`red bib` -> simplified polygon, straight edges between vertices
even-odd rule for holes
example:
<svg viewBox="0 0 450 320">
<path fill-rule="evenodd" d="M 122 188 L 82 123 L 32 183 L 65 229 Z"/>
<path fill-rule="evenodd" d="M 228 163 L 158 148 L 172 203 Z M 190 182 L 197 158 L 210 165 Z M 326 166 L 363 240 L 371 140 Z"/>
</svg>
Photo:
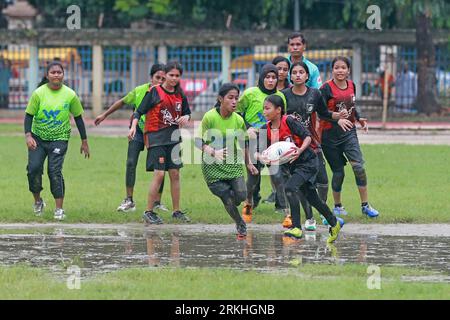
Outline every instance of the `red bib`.
<svg viewBox="0 0 450 320">
<path fill-rule="evenodd" d="M 301 147 L 302 143 L 303 145 L 303 140 L 299 137 L 293 134 L 289 128 L 286 122 L 288 116 L 284 115 L 283 115 L 281 119 L 280 127 L 278 131 L 278 135 L 273 135 L 272 137 L 271 127 L 271 123 L 272 122 L 268 121 L 267 126 L 267 136 L 270 143 L 271 144 L 281 141 L 287 141 L 295 143 L 297 147 Z"/>
<path fill-rule="evenodd" d="M 150 109 L 146 115 L 146 118 L 144 132 L 155 132 L 173 125 L 177 125 L 179 124 L 175 121 L 182 116 L 182 104 L 183 98 L 180 93 L 170 94 L 163 90 L 162 86 L 155 86 L 161 101 L 155 106 Z M 150 91 L 153 87 L 148 90 Z"/>
</svg>

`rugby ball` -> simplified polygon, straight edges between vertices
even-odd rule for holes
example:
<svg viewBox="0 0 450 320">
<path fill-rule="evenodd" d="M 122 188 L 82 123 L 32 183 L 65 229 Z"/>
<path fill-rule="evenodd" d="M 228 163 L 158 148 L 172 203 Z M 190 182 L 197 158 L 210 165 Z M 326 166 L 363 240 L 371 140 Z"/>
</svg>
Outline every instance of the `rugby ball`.
<svg viewBox="0 0 450 320">
<path fill-rule="evenodd" d="M 271 164 L 284 164 L 292 160 L 295 151 L 297 147 L 294 143 L 286 141 L 280 141 L 271 145 L 265 150 L 260 154 Z"/>
</svg>

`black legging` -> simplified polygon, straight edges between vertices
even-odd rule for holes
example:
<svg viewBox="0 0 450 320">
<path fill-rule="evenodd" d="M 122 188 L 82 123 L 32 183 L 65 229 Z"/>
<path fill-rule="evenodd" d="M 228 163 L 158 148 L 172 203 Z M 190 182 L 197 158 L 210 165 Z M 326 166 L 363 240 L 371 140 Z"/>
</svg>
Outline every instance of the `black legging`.
<svg viewBox="0 0 450 320">
<path fill-rule="evenodd" d="M 325 204 L 327 200 L 328 186 L 328 180 L 325 162 L 322 152 L 317 153 L 318 159 L 318 170 L 316 178 L 316 182 L 318 194 L 320 198 Z M 303 208 L 305 212 L 306 219 L 313 219 L 313 214 L 311 205 L 308 201 L 304 193 L 300 190 L 298 194 L 299 195 L 299 199 Z"/>
<path fill-rule="evenodd" d="M 315 168 L 303 166 L 301 167 L 296 167 L 293 171 L 285 186 L 286 195 L 288 199 L 291 211 L 291 215 L 293 223 L 293 227 L 301 228 L 300 208 L 298 191 L 302 192 L 308 202 L 322 214 L 331 226 L 335 226 L 337 221 L 335 216 L 332 213 L 330 209 L 319 197 L 314 185 L 310 180 L 315 173 Z"/>
<path fill-rule="evenodd" d="M 134 188 L 136 179 L 136 170 L 139 158 L 140 153 L 144 150 L 144 144 L 139 141 L 133 140 L 129 142 L 128 147 L 126 166 L 126 187 Z M 164 187 L 164 177 L 160 187 L 158 193 L 162 194 Z"/>
</svg>

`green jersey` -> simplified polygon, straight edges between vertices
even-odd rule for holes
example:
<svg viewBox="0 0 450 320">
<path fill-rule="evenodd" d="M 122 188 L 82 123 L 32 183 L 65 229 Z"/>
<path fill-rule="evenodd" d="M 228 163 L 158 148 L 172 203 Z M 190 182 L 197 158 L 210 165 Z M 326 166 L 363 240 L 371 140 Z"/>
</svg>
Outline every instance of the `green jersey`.
<svg viewBox="0 0 450 320">
<path fill-rule="evenodd" d="M 248 139 L 246 128 L 243 118 L 238 114 L 234 112 L 226 119 L 221 116 L 219 108 L 213 108 L 204 114 L 201 124 L 201 136 L 205 143 L 213 147 L 217 150 L 227 147 L 228 156 L 223 162 L 219 162 L 215 159 L 204 152 L 202 158 L 202 171 L 207 184 L 222 180 L 229 180 L 243 176 L 244 172 L 242 150 L 238 149 L 238 141 L 243 142 Z"/>
<path fill-rule="evenodd" d="M 245 121 L 252 127 L 256 128 L 260 128 L 268 122 L 264 116 L 263 111 L 263 106 L 265 98 L 269 95 L 262 91 L 257 87 L 252 87 L 245 90 L 243 94 L 239 100 L 237 107 L 237 111 L 243 115 Z M 280 96 L 283 100 L 286 108 L 286 102 L 284 94 L 277 90 L 275 94 Z"/>
<path fill-rule="evenodd" d="M 43 140 L 48 141 L 69 140 L 71 131 L 70 114 L 77 117 L 83 114 L 83 109 L 80 100 L 74 91 L 68 87 L 64 85 L 58 90 L 51 90 L 48 85 L 42 85 L 34 91 L 28 104 L 25 112 L 33 116 L 32 133 L 36 135 Z"/>
<path fill-rule="evenodd" d="M 134 106 L 134 112 L 138 108 L 142 101 L 145 95 L 149 90 L 149 89 L 151 85 L 152 84 L 146 83 L 135 88 L 126 95 L 123 99 L 123 101 L 125 104 Z M 139 128 L 143 131 L 144 131 L 145 119 L 146 119 L 145 115 L 142 115 L 138 122 Z"/>
</svg>

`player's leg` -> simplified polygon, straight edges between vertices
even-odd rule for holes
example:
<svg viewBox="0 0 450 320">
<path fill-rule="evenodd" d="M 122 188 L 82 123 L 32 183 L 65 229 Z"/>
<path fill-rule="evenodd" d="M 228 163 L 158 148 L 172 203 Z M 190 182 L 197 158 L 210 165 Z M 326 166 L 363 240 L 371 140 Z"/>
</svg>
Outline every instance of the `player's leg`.
<svg viewBox="0 0 450 320">
<path fill-rule="evenodd" d="M 55 200 L 56 206 L 54 214 L 54 218 L 58 220 L 62 220 L 66 217 L 63 209 L 63 205 L 65 190 L 65 186 L 64 179 L 62 173 L 62 169 L 64 161 L 68 146 L 68 141 L 53 141 L 48 144 L 48 176 L 49 176 L 51 192 Z"/>
<path fill-rule="evenodd" d="M 293 173 L 285 185 L 285 190 L 286 194 L 289 204 L 292 220 L 292 225 L 290 229 L 285 232 L 285 235 L 296 238 L 301 238 L 302 236 L 301 220 L 300 213 L 300 204 L 298 196 L 299 185 L 300 186 L 305 183 L 304 176 L 301 172 L 295 171 Z"/>
<path fill-rule="evenodd" d="M 135 211 L 136 207 L 133 197 L 135 183 L 136 177 L 136 170 L 140 153 L 144 150 L 144 142 L 135 138 L 128 143 L 128 147 L 126 165 L 126 191 L 127 197 L 125 198 L 117 209 L 119 211 L 128 212 Z"/>
<path fill-rule="evenodd" d="M 244 219 L 247 223 L 251 222 L 252 218 L 253 198 L 253 194 L 256 187 L 261 178 L 261 174 L 262 166 L 260 162 L 256 162 L 255 166 L 258 170 L 258 175 L 253 175 L 247 168 L 247 180 L 246 184 L 247 192 L 247 196 L 242 211 L 242 215 Z"/>
<path fill-rule="evenodd" d="M 33 194 L 34 199 L 34 203 L 33 208 L 35 214 L 39 216 L 43 213 L 43 210 L 46 205 L 43 199 L 41 198 L 42 184 L 43 167 L 47 154 L 43 145 L 43 141 L 34 135 L 33 138 L 36 140 L 37 146 L 35 150 L 28 149 L 28 155 L 27 174 L 29 187 L 29 191 Z"/>
<path fill-rule="evenodd" d="M 180 220 L 184 222 L 190 222 L 190 220 L 186 214 L 180 210 L 180 196 L 181 192 L 180 183 L 180 170 L 183 166 L 181 159 L 181 143 L 165 146 L 166 168 L 168 170 L 171 186 L 172 208 L 173 208 L 172 217 L 176 219 Z M 155 196 L 159 196 L 156 193 Z M 164 179 L 164 176 L 161 178 Z"/>
<path fill-rule="evenodd" d="M 345 176 L 344 166 L 346 165 L 347 160 L 344 156 L 344 153 L 341 145 L 322 145 L 323 153 L 329 164 L 331 168 L 332 172 L 332 184 L 331 182 L 334 204 L 333 213 L 337 215 L 346 215 L 347 213 L 342 205 L 341 197 L 342 187 Z"/>
<path fill-rule="evenodd" d="M 208 187 L 213 194 L 220 198 L 227 212 L 234 221 L 235 222 L 238 235 L 245 236 L 246 234 L 246 225 L 243 219 L 239 213 L 237 206 L 238 199 L 239 197 L 241 201 L 245 199 L 246 195 L 245 184 L 243 177 L 237 179 L 231 180 L 223 180 L 208 184 Z"/>
<path fill-rule="evenodd" d="M 163 180 L 166 168 L 166 163 L 165 150 L 164 146 L 153 146 L 148 148 L 146 164 L 146 171 L 154 171 L 152 180 L 150 184 L 148 196 L 147 201 L 147 210 L 143 213 L 143 218 L 146 223 L 153 224 L 160 224 L 164 221 L 154 212 L 154 202 L 158 191 Z"/>
<path fill-rule="evenodd" d="M 372 218 L 376 217 L 380 214 L 377 210 L 370 206 L 368 201 L 367 182 L 367 177 L 364 165 L 364 161 L 357 136 L 355 134 L 345 143 L 344 152 L 352 167 L 355 176 L 355 180 L 357 185 L 360 196 L 361 202 L 361 207 L 362 213 Z"/>
</svg>

